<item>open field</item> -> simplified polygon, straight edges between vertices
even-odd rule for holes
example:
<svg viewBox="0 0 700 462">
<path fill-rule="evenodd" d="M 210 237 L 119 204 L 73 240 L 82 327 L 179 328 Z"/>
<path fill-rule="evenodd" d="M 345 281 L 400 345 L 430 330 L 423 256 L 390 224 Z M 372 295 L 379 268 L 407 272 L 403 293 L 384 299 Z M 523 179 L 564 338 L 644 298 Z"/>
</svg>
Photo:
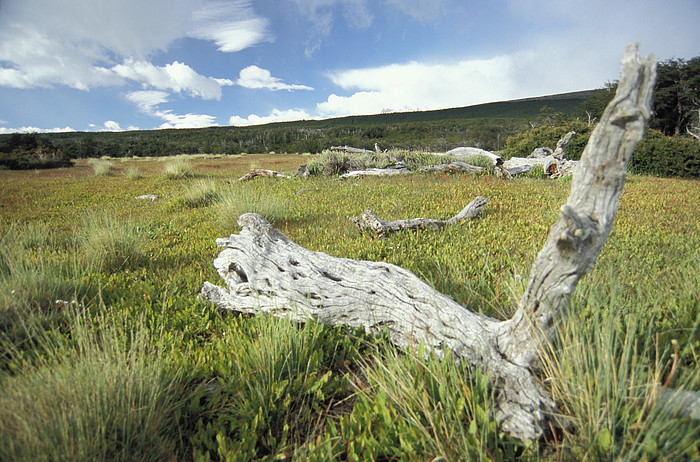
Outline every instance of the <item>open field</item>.
<svg viewBox="0 0 700 462">
<path fill-rule="evenodd" d="M 449 362 L 419 361 L 414 355 L 399 353 L 383 341 L 345 329 L 220 313 L 196 298 L 204 281 L 220 282 L 211 262 L 218 252 L 214 239 L 239 231 L 235 220 L 242 212 L 258 212 L 300 245 L 338 257 L 389 262 L 408 269 L 475 311 L 502 318 L 509 317 L 535 257 L 568 194 L 570 182 L 528 179 L 505 181 L 490 176 L 426 175 L 341 181 L 327 178 L 235 180 L 254 167 L 292 173 L 311 157 L 287 154 L 181 158 L 180 174 L 167 174 L 168 158 L 113 160 L 105 173 L 83 159 L 68 169 L 0 172 L 0 460 L 84 459 L 207 460 L 434 460 L 510 460 L 517 455 L 531 460 L 690 460 L 700 457 L 700 426 L 655 402 L 655 385 L 700 391 L 700 189 L 699 181 L 629 176 L 613 231 L 595 269 L 579 285 L 561 335 L 543 369 L 543 378 L 558 401 L 564 428 L 529 447 L 502 435 L 491 418 L 492 403 L 486 378 Z M 453 216 L 478 194 L 492 201 L 476 221 L 439 231 L 401 232 L 381 240 L 360 235 L 349 219 L 370 206 L 382 219 Z M 157 201 L 134 199 L 143 194 L 157 194 Z"/>
</svg>

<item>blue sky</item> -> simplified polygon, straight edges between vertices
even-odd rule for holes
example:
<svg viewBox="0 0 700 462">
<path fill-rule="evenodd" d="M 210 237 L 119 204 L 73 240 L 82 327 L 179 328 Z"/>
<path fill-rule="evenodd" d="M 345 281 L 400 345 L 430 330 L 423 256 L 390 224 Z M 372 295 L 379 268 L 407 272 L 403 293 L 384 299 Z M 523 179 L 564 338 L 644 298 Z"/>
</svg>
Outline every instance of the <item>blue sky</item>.
<svg viewBox="0 0 700 462">
<path fill-rule="evenodd" d="M 143 0 L 0 0 L 0 133 L 35 131 L 93 131 L 240 125 L 396 111 L 428 110 L 595 88 L 618 77 L 620 58 L 627 43 L 640 41 L 642 54 L 654 53 L 659 60 L 700 56 L 700 0 Z"/>
</svg>

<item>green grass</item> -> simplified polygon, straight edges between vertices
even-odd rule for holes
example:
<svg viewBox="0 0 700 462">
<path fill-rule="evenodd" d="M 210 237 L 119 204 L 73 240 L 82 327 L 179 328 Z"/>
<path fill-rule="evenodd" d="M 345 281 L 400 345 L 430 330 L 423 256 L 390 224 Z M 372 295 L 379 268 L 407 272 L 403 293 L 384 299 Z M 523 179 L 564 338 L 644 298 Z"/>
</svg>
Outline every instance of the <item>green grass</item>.
<svg viewBox="0 0 700 462">
<path fill-rule="evenodd" d="M 36 364 L 22 366 L 14 377 L 2 377 L 3 392 L 0 396 L 0 460 L 161 460 L 173 457 L 178 448 L 176 411 L 182 400 L 180 385 L 183 371 L 167 367 L 166 352 L 157 348 L 150 332 L 141 324 L 126 328 L 101 317 L 95 325 L 79 314 L 71 318 L 71 340 L 59 335 L 36 333 L 47 352 L 47 356 Z"/>
<path fill-rule="evenodd" d="M 339 257 L 390 262 L 408 269 L 473 310 L 501 318 L 509 317 L 527 281 L 528 270 L 569 192 L 571 182 L 529 179 L 505 181 L 490 176 L 448 175 L 411 175 L 400 178 L 368 178 L 345 182 L 324 178 L 263 179 L 226 183 L 246 173 L 254 160 L 260 167 L 292 172 L 297 165 L 278 165 L 279 155 L 240 159 L 189 159 L 191 171 L 202 177 L 171 181 L 162 174 L 162 163 L 140 159 L 124 163 L 125 170 L 138 164 L 143 177 L 135 182 L 122 175 L 95 177 L 90 167 L 66 171 L 0 172 L 0 397 L 0 460 L 96 459 L 259 460 L 513 460 L 642 460 L 697 458 L 698 427 L 658 402 L 655 393 L 671 376 L 669 388 L 699 391 L 700 210 L 687 204 L 700 203 L 700 187 L 696 181 L 633 176 L 626 184 L 613 232 L 593 272 L 584 279 L 572 298 L 571 313 L 543 366 L 543 379 L 557 401 L 563 428 L 533 445 L 523 445 L 504 436 L 492 420 L 493 400 L 486 376 L 449 361 L 422 360 L 421 352 L 400 353 L 383 340 L 346 329 L 223 313 L 196 298 L 204 281 L 222 283 L 211 263 L 218 252 L 214 239 L 239 231 L 236 220 L 241 213 L 259 212 L 299 245 Z M 441 231 L 400 232 L 381 240 L 361 236 L 348 218 L 370 207 L 384 220 L 415 217 L 450 218 L 478 194 L 492 200 L 477 220 Z M 159 201 L 135 201 L 134 195 L 158 194 Z M 298 155 L 298 165 L 309 159 Z"/>
</svg>

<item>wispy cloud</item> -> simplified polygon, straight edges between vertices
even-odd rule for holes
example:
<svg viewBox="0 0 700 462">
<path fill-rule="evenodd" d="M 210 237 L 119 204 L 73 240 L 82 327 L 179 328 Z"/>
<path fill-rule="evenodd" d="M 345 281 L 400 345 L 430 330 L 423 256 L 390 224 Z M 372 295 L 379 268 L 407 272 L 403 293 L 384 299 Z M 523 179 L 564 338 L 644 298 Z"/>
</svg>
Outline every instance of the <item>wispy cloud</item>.
<svg viewBox="0 0 700 462">
<path fill-rule="evenodd" d="M 238 116 L 232 116 L 229 120 L 229 125 L 240 126 L 258 125 L 276 122 L 280 122 L 298 120 L 306 120 L 318 118 L 311 116 L 303 110 L 297 110 L 293 109 L 287 110 L 282 110 L 275 109 L 267 116 L 260 116 L 252 114 L 245 118 Z"/>
<path fill-rule="evenodd" d="M 308 86 L 296 84 L 286 84 L 280 79 L 272 76 L 269 70 L 252 65 L 241 70 L 236 84 L 243 87 L 251 89 L 267 89 L 273 91 L 285 90 L 289 91 L 298 90 L 313 90 L 313 88 Z"/>
<path fill-rule="evenodd" d="M 164 121 L 158 128 L 199 128 L 217 125 L 215 117 L 210 115 L 189 113 L 187 114 L 177 114 L 170 110 L 164 110 L 159 107 L 162 104 L 169 102 L 169 94 L 163 91 L 134 91 L 126 95 L 126 99 L 135 104 L 144 113 L 150 116 L 158 118 Z"/>
<path fill-rule="evenodd" d="M 240 0 L 236 1 L 207 1 L 202 8 L 193 13 L 193 26 L 188 32 L 188 36 L 199 39 L 214 41 L 222 52 L 237 52 L 261 42 L 274 40 L 268 30 L 268 20 L 255 15 L 249 1 Z"/>
</svg>

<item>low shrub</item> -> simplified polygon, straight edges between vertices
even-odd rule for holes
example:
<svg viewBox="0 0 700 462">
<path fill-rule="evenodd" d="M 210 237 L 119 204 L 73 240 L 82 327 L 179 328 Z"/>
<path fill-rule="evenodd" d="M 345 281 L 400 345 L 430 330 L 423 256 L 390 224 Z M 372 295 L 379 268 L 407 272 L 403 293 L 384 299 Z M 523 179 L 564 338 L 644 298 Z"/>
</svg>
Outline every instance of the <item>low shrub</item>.
<svg viewBox="0 0 700 462">
<path fill-rule="evenodd" d="M 579 160 L 587 144 L 591 133 L 594 127 L 580 121 L 575 121 L 559 126 L 544 126 L 522 132 L 506 139 L 506 146 L 501 153 L 502 157 L 506 160 L 512 157 L 526 157 L 531 154 L 534 149 L 541 147 L 548 147 L 555 150 L 558 141 L 570 131 L 575 131 L 576 135 L 572 139 L 565 151 L 567 157 L 573 160 Z"/>
<path fill-rule="evenodd" d="M 660 176 L 672 176 L 694 178 L 700 178 L 700 144 L 695 138 L 676 136 L 666 136 L 658 130 L 650 129 L 646 131 L 644 139 L 639 143 L 632 156 L 629 167 L 633 173 Z"/>
</svg>

